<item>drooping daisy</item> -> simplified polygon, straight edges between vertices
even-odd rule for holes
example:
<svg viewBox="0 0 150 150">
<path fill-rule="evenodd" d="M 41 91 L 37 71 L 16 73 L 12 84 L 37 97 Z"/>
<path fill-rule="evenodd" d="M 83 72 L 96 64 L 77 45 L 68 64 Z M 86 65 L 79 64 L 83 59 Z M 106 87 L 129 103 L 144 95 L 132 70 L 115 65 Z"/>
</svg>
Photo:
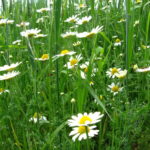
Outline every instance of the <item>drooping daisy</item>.
<svg viewBox="0 0 150 150">
<path fill-rule="evenodd" d="M 79 61 L 82 59 L 81 55 L 76 55 L 78 56 L 72 57 L 68 60 L 70 61 L 64 66 L 67 67 L 69 69 L 71 69 L 78 65 Z"/>
<path fill-rule="evenodd" d="M 25 21 L 21 22 L 20 24 L 16 24 L 17 27 L 24 27 L 29 26 L 30 23 L 28 22 L 23 22 Z"/>
<path fill-rule="evenodd" d="M 122 70 L 120 71 L 118 72 L 120 73 L 116 73 L 116 77 L 120 79 L 124 78 L 127 74 L 127 70 Z"/>
<path fill-rule="evenodd" d="M 22 62 L 16 62 L 18 63 L 13 64 L 15 63 L 9 65 L 5 65 L 1 67 L 0 66 L 0 71 L 10 71 L 14 69 L 19 66 Z"/>
<path fill-rule="evenodd" d="M 40 9 L 39 9 L 35 12 L 42 13 L 50 11 L 50 8 L 42 8 Z"/>
<path fill-rule="evenodd" d="M 97 34 L 102 31 L 103 27 L 104 26 L 99 27 L 98 25 L 97 27 L 92 29 L 91 32 L 87 32 L 77 33 L 76 36 L 78 38 L 83 38 L 92 37 L 92 36 Z"/>
<path fill-rule="evenodd" d="M 14 20 L 2 19 L 0 19 L 0 26 L 2 26 L 8 24 L 13 24 L 14 22 Z"/>
<path fill-rule="evenodd" d="M 94 129 L 97 127 L 95 126 L 77 126 L 79 127 L 74 127 L 72 131 L 70 132 L 69 136 L 73 136 L 72 139 L 74 141 L 78 138 L 79 141 L 83 140 L 82 139 L 86 140 L 85 139 L 94 137 L 94 136 L 98 134 L 99 130 Z M 88 138 L 87 136 L 88 134 Z"/>
<path fill-rule="evenodd" d="M 72 31 L 61 34 L 61 37 L 64 38 L 68 38 L 74 36 L 76 36 L 77 32 L 70 32 Z"/>
<path fill-rule="evenodd" d="M 75 42 L 73 44 L 74 47 L 80 46 L 78 45 L 81 45 L 81 42 L 79 41 Z"/>
<path fill-rule="evenodd" d="M 135 72 L 150 72 L 150 67 L 146 67 L 148 68 L 137 68 L 136 67 Z"/>
<path fill-rule="evenodd" d="M 40 17 L 42 18 L 38 18 L 36 22 L 37 23 L 43 23 L 44 21 L 44 17 Z"/>
<path fill-rule="evenodd" d="M 9 93 L 11 91 L 1 88 L 0 89 L 0 95 L 4 93 Z"/>
<path fill-rule="evenodd" d="M 43 117 L 40 113 L 35 112 L 33 116 L 29 119 L 29 122 L 34 121 L 32 122 L 37 123 L 39 120 L 39 123 L 48 123 L 47 119 L 44 115 Z"/>
<path fill-rule="evenodd" d="M 4 74 L 0 76 L 0 80 L 7 80 L 15 77 L 21 73 L 18 71 L 13 71 L 11 72 L 6 73 L 8 74 Z"/>
<path fill-rule="evenodd" d="M 39 58 L 33 58 L 36 60 L 40 61 L 44 61 L 49 60 L 49 54 L 44 54 Z"/>
<path fill-rule="evenodd" d="M 76 116 L 72 116 L 72 119 L 68 120 L 68 124 L 70 127 L 79 126 L 85 126 L 95 124 L 101 121 L 101 119 L 104 115 L 99 112 L 95 112 L 93 113 L 88 113 L 90 114 L 86 113 L 82 114 L 80 113 Z"/>
<path fill-rule="evenodd" d="M 17 41 L 13 41 L 12 44 L 15 45 L 21 45 L 21 41 L 23 40 L 15 40 Z"/>
<path fill-rule="evenodd" d="M 115 95 L 122 91 L 122 89 L 124 88 L 120 87 L 119 82 L 118 84 L 112 83 L 112 84 L 107 86 L 109 87 L 108 90 L 112 93 L 114 94 L 112 95 Z"/>
<path fill-rule="evenodd" d="M 58 54 L 52 57 L 53 59 L 54 60 L 55 60 L 60 57 L 67 56 L 65 55 L 70 55 L 71 56 L 75 54 L 77 52 L 67 50 L 67 49 L 63 50 L 59 53 L 61 54 Z"/>
<path fill-rule="evenodd" d="M 89 16 L 86 16 L 82 18 L 77 21 L 77 24 L 80 25 L 84 24 L 89 22 L 92 18 L 91 16 L 87 17 Z"/>
<path fill-rule="evenodd" d="M 117 38 L 114 43 L 114 46 L 121 46 L 121 42 L 123 42 L 118 38 Z"/>
<path fill-rule="evenodd" d="M 22 34 L 20 35 L 27 38 L 28 37 L 33 37 L 40 33 L 41 31 L 42 30 L 35 28 L 37 29 L 31 29 L 23 31 L 19 34 Z"/>
<path fill-rule="evenodd" d="M 116 73 L 117 74 L 122 70 L 119 68 L 113 67 L 115 68 L 110 68 L 106 73 L 106 75 L 110 78 L 115 78 L 116 77 Z"/>
<path fill-rule="evenodd" d="M 64 22 L 73 23 L 74 23 L 78 20 L 77 15 L 74 15 L 70 17 L 65 20 Z"/>
</svg>

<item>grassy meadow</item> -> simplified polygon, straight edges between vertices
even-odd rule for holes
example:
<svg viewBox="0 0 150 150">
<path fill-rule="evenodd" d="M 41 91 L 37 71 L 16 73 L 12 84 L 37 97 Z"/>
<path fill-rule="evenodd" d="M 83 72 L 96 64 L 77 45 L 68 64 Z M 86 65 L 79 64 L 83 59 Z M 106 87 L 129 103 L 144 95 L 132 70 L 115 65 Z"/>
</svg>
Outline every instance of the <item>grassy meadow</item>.
<svg viewBox="0 0 150 150">
<path fill-rule="evenodd" d="M 6 0 L 2 0 L 2 11 L 0 15 L 0 150 L 150 150 L 150 0 L 144 0 L 53 0 L 49 3 L 45 0 L 40 0 L 36 2 L 31 0 L 17 0 L 14 2 L 10 0 L 9 6 Z"/>
</svg>

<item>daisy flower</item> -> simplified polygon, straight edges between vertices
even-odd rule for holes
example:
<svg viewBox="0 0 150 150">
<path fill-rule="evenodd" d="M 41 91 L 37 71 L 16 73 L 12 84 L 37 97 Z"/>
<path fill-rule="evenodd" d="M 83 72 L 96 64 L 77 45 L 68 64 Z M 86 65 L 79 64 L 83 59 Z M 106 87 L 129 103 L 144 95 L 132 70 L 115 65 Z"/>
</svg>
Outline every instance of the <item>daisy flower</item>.
<svg viewBox="0 0 150 150">
<path fill-rule="evenodd" d="M 78 45 L 81 45 L 81 42 L 79 41 L 75 42 L 73 44 L 74 47 L 80 46 Z"/>
<path fill-rule="evenodd" d="M 0 95 L 4 93 L 9 93 L 11 91 L 7 90 L 6 90 L 2 88 L 0 88 Z"/>
<path fill-rule="evenodd" d="M 67 49 L 63 50 L 59 53 L 61 54 L 58 54 L 52 57 L 54 60 L 55 60 L 60 57 L 67 56 L 65 55 L 70 55 L 70 56 L 75 54 L 77 52 L 67 50 Z"/>
<path fill-rule="evenodd" d="M 110 68 L 106 73 L 106 75 L 110 78 L 115 78 L 116 77 L 116 73 L 117 74 L 122 70 L 119 68 L 113 67 L 115 68 Z"/>
<path fill-rule="evenodd" d="M 78 137 L 78 139 L 80 142 L 83 138 L 85 141 L 85 139 L 94 137 L 94 136 L 98 134 L 99 130 L 94 129 L 97 127 L 95 126 L 88 126 L 90 127 L 84 126 L 77 126 L 79 127 L 74 127 L 72 131 L 70 132 L 69 136 L 73 136 L 72 139 L 74 142 Z"/>
<path fill-rule="evenodd" d="M 31 29 L 23 31 L 19 34 L 21 34 L 21 36 L 28 38 L 26 37 L 31 37 L 35 36 L 41 32 L 41 30 L 36 28 L 37 29 Z"/>
<path fill-rule="evenodd" d="M 70 61 L 64 66 L 67 67 L 69 69 L 71 69 L 78 65 L 79 61 L 82 59 L 81 55 L 77 55 L 76 57 L 72 57 L 68 60 Z"/>
<path fill-rule="evenodd" d="M 38 34 L 33 37 L 35 38 L 42 38 L 48 36 L 44 34 Z"/>
<path fill-rule="evenodd" d="M 61 34 L 61 37 L 64 38 L 68 38 L 74 36 L 76 36 L 77 32 L 72 32 L 71 31 Z"/>
<path fill-rule="evenodd" d="M 107 86 L 109 87 L 108 90 L 112 93 L 114 94 L 112 95 L 115 95 L 122 91 L 123 88 L 119 86 L 119 82 L 118 84 L 111 83 L 113 84 Z"/>
<path fill-rule="evenodd" d="M 22 40 L 15 40 L 17 41 L 13 41 L 12 44 L 15 45 L 22 45 L 20 44 Z"/>
<path fill-rule="evenodd" d="M 22 62 L 17 62 L 17 63 L 9 65 L 5 65 L 1 67 L 0 66 L 0 71 L 9 71 L 14 69 L 19 66 Z"/>
<path fill-rule="evenodd" d="M 42 8 L 40 9 L 39 9 L 35 12 L 42 13 L 50 11 L 50 8 Z"/>
<path fill-rule="evenodd" d="M 8 74 L 4 74 L 0 76 L 0 80 L 7 80 L 15 77 L 21 73 L 18 71 L 13 71 L 11 72 L 6 73 Z"/>
<path fill-rule="evenodd" d="M 124 78 L 127 74 L 127 70 L 122 70 L 120 71 L 118 72 L 120 73 L 116 73 L 116 77 L 120 79 Z"/>
<path fill-rule="evenodd" d="M 78 20 L 77 15 L 74 15 L 70 17 L 65 20 L 64 22 L 73 23 L 74 23 Z"/>
<path fill-rule="evenodd" d="M 95 112 L 93 113 L 88 113 L 90 114 L 86 113 L 82 114 L 80 113 L 76 116 L 72 116 L 72 119 L 68 120 L 68 124 L 70 127 L 79 126 L 85 126 L 93 124 L 100 122 L 102 117 L 104 117 L 102 116 L 104 115 L 99 112 Z"/>
<path fill-rule="evenodd" d="M 17 27 L 24 27 L 29 26 L 30 23 L 28 22 L 21 22 L 20 24 L 16 24 Z"/>
<path fill-rule="evenodd" d="M 102 31 L 103 27 L 104 26 L 99 27 L 98 25 L 97 27 L 92 29 L 91 32 L 87 32 L 79 33 L 76 34 L 77 38 L 83 38 L 92 37 L 92 36 L 97 34 Z"/>
<path fill-rule="evenodd" d="M 48 123 L 47 119 L 44 115 L 43 117 L 40 113 L 35 112 L 33 116 L 29 119 L 29 122 L 34 121 L 32 122 L 37 123 L 39 120 L 39 123 Z"/>
<path fill-rule="evenodd" d="M 88 17 L 86 16 L 82 18 L 77 21 L 77 24 L 80 25 L 87 23 L 93 18 L 90 16 Z"/>
<path fill-rule="evenodd" d="M 8 24 L 13 24 L 14 22 L 14 20 L 2 19 L 0 19 L 0 26 L 2 26 Z"/>
<path fill-rule="evenodd" d="M 44 17 L 40 17 L 42 18 L 38 18 L 36 22 L 37 23 L 43 23 L 44 21 Z"/>
<path fill-rule="evenodd" d="M 39 58 L 34 58 L 34 60 L 43 61 L 49 60 L 49 54 L 44 54 Z"/>
<path fill-rule="evenodd" d="M 114 43 L 114 46 L 121 46 L 121 40 L 118 38 L 117 38 Z"/>
<path fill-rule="evenodd" d="M 137 68 L 136 67 L 135 72 L 150 72 L 150 67 L 146 67 L 148 68 Z"/>
</svg>

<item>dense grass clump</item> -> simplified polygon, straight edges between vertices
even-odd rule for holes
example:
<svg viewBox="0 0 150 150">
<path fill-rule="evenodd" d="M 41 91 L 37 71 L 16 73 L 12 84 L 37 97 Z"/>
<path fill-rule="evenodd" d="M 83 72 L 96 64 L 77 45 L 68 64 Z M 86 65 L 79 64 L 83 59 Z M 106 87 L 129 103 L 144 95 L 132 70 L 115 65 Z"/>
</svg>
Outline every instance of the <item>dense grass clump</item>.
<svg viewBox="0 0 150 150">
<path fill-rule="evenodd" d="M 37 1 L 27 0 L 6 1 L 2 0 L 2 8 L 0 19 L 0 123 L 0 150 L 52 150 L 54 149 L 61 150 L 150 150 L 150 63 L 150 0 L 102 0 L 41 0 Z"/>
</svg>

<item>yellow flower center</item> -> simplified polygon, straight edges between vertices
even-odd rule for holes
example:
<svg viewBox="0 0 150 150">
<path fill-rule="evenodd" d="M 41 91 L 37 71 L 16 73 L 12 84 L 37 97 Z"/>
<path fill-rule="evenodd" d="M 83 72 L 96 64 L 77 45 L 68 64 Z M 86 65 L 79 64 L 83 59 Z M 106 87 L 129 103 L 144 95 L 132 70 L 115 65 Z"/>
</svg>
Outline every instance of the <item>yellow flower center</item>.
<svg viewBox="0 0 150 150">
<path fill-rule="evenodd" d="M 85 37 L 91 37 L 96 34 L 92 32 L 90 33 Z"/>
<path fill-rule="evenodd" d="M 84 70 L 84 72 L 88 72 L 88 68 L 87 66 Z"/>
<path fill-rule="evenodd" d="M 118 43 L 122 42 L 121 41 L 121 40 L 117 38 L 115 42 Z"/>
<path fill-rule="evenodd" d="M 49 58 L 49 54 L 43 54 L 41 58 L 42 59 L 48 59 Z"/>
<path fill-rule="evenodd" d="M 41 114 L 38 114 L 36 111 L 33 116 L 33 118 L 40 118 L 41 116 Z"/>
<path fill-rule="evenodd" d="M 92 122 L 92 119 L 88 116 L 84 116 L 80 119 L 79 124 L 85 124 L 88 120 L 88 122 Z"/>
<path fill-rule="evenodd" d="M 28 37 L 33 37 L 35 34 L 36 33 L 28 33 Z"/>
<path fill-rule="evenodd" d="M 118 92 L 119 91 L 119 87 L 116 85 L 117 86 L 113 86 L 111 90 L 114 92 Z"/>
<path fill-rule="evenodd" d="M 72 66 L 73 66 L 78 63 L 78 60 L 77 59 L 74 59 L 70 60 L 71 67 Z"/>
<path fill-rule="evenodd" d="M 62 50 L 60 54 L 63 54 L 64 55 L 69 53 L 69 51 L 67 50 Z"/>
<path fill-rule="evenodd" d="M 80 126 L 78 129 L 78 133 L 83 134 L 90 131 L 89 127 L 84 126 Z"/>
<path fill-rule="evenodd" d="M 4 92 L 4 89 L 2 88 L 0 88 L 0 93 Z"/>
<path fill-rule="evenodd" d="M 118 69 L 116 68 L 112 68 L 111 74 L 112 73 L 113 74 L 118 73 Z"/>
</svg>

